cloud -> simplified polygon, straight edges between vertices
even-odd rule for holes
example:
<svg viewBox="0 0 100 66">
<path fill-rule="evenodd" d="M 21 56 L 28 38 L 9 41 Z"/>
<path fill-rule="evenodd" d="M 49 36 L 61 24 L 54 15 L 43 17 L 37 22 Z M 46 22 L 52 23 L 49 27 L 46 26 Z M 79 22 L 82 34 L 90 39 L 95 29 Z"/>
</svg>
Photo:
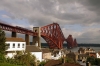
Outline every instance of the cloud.
<svg viewBox="0 0 100 66">
<path fill-rule="evenodd" d="M 32 28 L 32 26 L 40 26 L 40 27 L 50 24 L 54 22 L 56 22 L 60 25 L 65 36 L 66 37 L 70 34 L 71 34 L 78 39 L 78 42 L 98 42 L 99 44 L 99 40 L 100 38 L 98 37 L 99 35 L 99 29 L 100 27 L 95 27 L 99 25 L 100 25 L 100 8 L 99 10 L 100 3 L 99 5 L 100 1 L 98 0 L 1 0 L 0 5 L 0 10 L 3 10 L 7 12 L 8 14 L 9 12 L 9 16 L 7 16 L 6 14 L 4 15 L 1 16 L 8 18 L 7 17 L 11 18 L 13 20 L 19 19 L 20 20 L 26 19 L 28 23 L 26 28 Z M 75 27 L 77 27 L 76 23 L 77 24 L 79 25 L 83 28 L 81 28 L 80 27 L 75 29 L 74 28 L 73 26 L 76 25 Z M 19 23 L 17 22 L 13 22 L 11 23 L 19 25 Z M 73 27 L 71 28 L 65 27 L 67 25 L 71 26 Z M 23 24 L 24 28 L 26 25 L 27 24 Z M 93 29 L 94 30 L 89 30 L 89 29 Z M 93 38 L 90 37 L 93 36 Z M 79 30 L 81 31 L 78 31 Z"/>
<path fill-rule="evenodd" d="M 100 40 L 99 42 L 100 38 L 100 34 L 98 33 L 100 33 L 100 29 L 98 28 L 85 28 L 81 34 L 82 35 L 80 35 L 76 37 L 80 44 L 81 43 L 100 43 Z"/>
<path fill-rule="evenodd" d="M 58 0 L 57 2 L 57 0 L 55 1 L 47 0 L 49 1 L 41 0 L 43 1 L 39 0 L 28 0 L 30 1 L 22 0 L 24 1 L 17 0 L 13 1 L 15 0 L 8 1 L 10 0 L 5 1 L 1 0 L 3 1 L 0 3 L 1 4 L 0 7 L 1 5 L 0 9 L 3 9 L 9 12 L 12 15 L 10 16 L 13 20 L 14 18 L 23 19 L 28 19 L 31 24 L 33 24 L 37 22 L 37 24 L 35 25 L 39 26 L 45 24 L 43 25 L 50 23 L 54 21 L 58 22 L 60 24 L 76 24 L 74 23 L 87 24 L 82 22 L 87 21 L 87 23 L 89 22 L 90 18 L 88 19 L 87 20 L 86 16 L 89 17 L 91 12 L 91 11 L 84 9 L 86 8 L 79 3 L 67 0 L 68 1 L 62 0 L 63 1 Z M 57 10 L 57 6 L 59 6 L 59 10 Z M 67 4 L 62 4 L 64 2 Z"/>
<path fill-rule="evenodd" d="M 10 18 L 10 17 L 6 15 L 2 15 L 3 18 Z"/>
</svg>

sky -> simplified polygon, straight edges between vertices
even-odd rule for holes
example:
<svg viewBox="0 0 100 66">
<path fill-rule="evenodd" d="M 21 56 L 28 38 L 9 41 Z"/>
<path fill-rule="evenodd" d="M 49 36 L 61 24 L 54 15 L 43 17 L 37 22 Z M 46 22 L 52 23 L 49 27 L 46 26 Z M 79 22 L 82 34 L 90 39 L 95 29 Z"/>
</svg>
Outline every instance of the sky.
<svg viewBox="0 0 100 66">
<path fill-rule="evenodd" d="M 45 26 L 54 22 L 59 24 L 66 39 L 70 34 L 74 37 L 72 38 L 76 38 L 77 42 L 80 43 L 100 43 L 100 0 L 0 0 L 0 22 L 1 22 L 15 26 L 19 26 L 32 30 L 33 27 L 40 27 Z M 6 31 L 6 36 L 9 37 L 11 33 L 11 32 Z M 20 34 L 17 35 L 23 37 L 25 36 L 21 34 Z M 42 42 L 44 42 L 43 38 L 41 41 Z"/>
</svg>

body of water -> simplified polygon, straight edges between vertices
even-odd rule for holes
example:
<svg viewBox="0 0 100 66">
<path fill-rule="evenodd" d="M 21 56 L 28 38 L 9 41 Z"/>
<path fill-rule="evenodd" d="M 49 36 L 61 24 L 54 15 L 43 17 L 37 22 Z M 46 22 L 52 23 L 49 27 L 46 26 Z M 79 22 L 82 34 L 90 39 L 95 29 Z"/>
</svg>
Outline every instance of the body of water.
<svg viewBox="0 0 100 66">
<path fill-rule="evenodd" d="M 85 48 L 89 47 L 93 49 L 97 52 L 100 51 L 100 44 L 78 44 L 78 47 L 76 47 L 72 49 L 69 50 L 76 52 L 77 52 L 80 47 L 84 47 Z M 49 47 L 47 43 L 41 43 L 41 46 L 44 47 Z M 67 44 L 63 44 L 63 47 L 66 48 L 67 48 Z"/>
</svg>

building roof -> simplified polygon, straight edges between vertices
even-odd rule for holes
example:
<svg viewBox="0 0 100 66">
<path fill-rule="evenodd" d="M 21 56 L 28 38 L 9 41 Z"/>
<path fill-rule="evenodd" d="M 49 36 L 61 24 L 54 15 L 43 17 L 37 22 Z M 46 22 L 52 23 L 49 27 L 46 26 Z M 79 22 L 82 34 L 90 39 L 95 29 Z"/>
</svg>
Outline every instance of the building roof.
<svg viewBox="0 0 100 66">
<path fill-rule="evenodd" d="M 62 63 L 62 61 L 58 60 L 51 60 L 47 62 L 44 66 L 81 66 L 83 65 L 72 63 L 66 63 L 68 62 Z"/>
<path fill-rule="evenodd" d="M 78 51 L 80 54 L 80 50 L 83 54 L 85 49 L 81 47 L 81 49 L 80 47 Z"/>
<path fill-rule="evenodd" d="M 98 53 L 100 56 L 100 51 Z"/>
<path fill-rule="evenodd" d="M 71 52 L 65 55 L 75 55 L 73 56 L 77 55 L 73 52 Z"/>
<path fill-rule="evenodd" d="M 6 38 L 6 41 L 10 41 L 17 42 L 24 42 L 26 41 L 22 38 L 10 37 L 11 38 Z"/>
<path fill-rule="evenodd" d="M 34 45 L 26 45 L 26 52 L 42 52 L 40 48 Z"/>
<path fill-rule="evenodd" d="M 83 57 L 88 57 L 90 55 L 86 54 L 81 54 L 78 56 Z"/>
<path fill-rule="evenodd" d="M 83 66 L 78 64 L 72 63 L 65 63 L 61 66 Z"/>
<path fill-rule="evenodd" d="M 86 48 L 86 51 L 94 51 L 94 49 L 90 48 Z"/>
<path fill-rule="evenodd" d="M 47 62 L 44 66 L 52 66 L 61 65 L 62 62 L 59 60 L 51 60 Z"/>
<path fill-rule="evenodd" d="M 95 57 L 96 59 L 96 53 L 89 53 L 90 58 L 91 57 Z"/>
<path fill-rule="evenodd" d="M 49 48 L 42 48 L 42 52 L 45 53 L 49 53 L 50 52 Z"/>
</svg>

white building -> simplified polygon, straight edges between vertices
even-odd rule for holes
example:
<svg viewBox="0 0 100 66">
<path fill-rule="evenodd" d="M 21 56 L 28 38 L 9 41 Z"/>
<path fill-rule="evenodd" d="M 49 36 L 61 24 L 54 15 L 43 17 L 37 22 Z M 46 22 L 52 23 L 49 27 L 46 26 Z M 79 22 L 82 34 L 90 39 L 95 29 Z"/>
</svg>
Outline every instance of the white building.
<svg viewBox="0 0 100 66">
<path fill-rule="evenodd" d="M 26 52 L 29 52 L 33 55 L 35 55 L 36 59 L 40 61 L 41 63 L 42 59 L 42 52 L 40 48 L 34 45 L 26 45 Z"/>
<path fill-rule="evenodd" d="M 100 52 L 97 52 L 96 54 L 97 58 L 100 58 Z"/>
<path fill-rule="evenodd" d="M 60 58 L 64 55 L 64 52 L 60 50 L 55 50 L 57 51 L 53 51 L 51 58 L 51 59 L 55 59 L 56 60 Z"/>
<path fill-rule="evenodd" d="M 16 55 L 16 51 L 25 51 L 26 47 L 26 42 L 21 38 L 16 38 L 12 37 L 10 38 L 6 38 L 6 43 L 8 47 L 6 51 L 6 57 L 13 58 L 14 55 Z"/>
</svg>

